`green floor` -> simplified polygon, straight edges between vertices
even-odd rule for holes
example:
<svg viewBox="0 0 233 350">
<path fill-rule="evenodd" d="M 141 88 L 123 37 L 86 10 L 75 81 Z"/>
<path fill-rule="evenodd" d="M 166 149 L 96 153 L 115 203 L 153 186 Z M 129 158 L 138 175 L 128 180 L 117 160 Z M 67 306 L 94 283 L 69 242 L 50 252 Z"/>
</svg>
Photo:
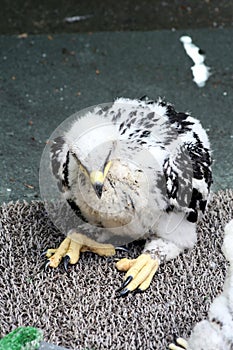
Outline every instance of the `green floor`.
<svg viewBox="0 0 233 350">
<path fill-rule="evenodd" d="M 109 32 L 90 34 L 29 35 L 26 39 L 20 39 L 16 36 L 0 36 L 0 169 L 1 173 L 0 188 L 0 202 L 21 199 L 31 200 L 40 197 L 38 182 L 38 172 L 41 155 L 47 139 L 59 124 L 73 113 L 83 108 L 100 103 L 111 101 L 117 97 L 140 97 L 146 94 L 152 98 L 163 97 L 174 104 L 177 110 L 188 111 L 200 119 L 207 130 L 212 144 L 214 162 L 214 189 L 232 188 L 233 172 L 232 162 L 233 146 L 233 123 L 232 114 L 233 88 L 232 29 L 198 29 L 193 30 L 138 32 Z M 185 52 L 179 38 L 185 34 L 190 35 L 195 43 L 206 52 L 206 64 L 211 67 L 212 74 L 205 87 L 199 88 L 193 83 L 190 69 L 192 62 Z"/>
</svg>

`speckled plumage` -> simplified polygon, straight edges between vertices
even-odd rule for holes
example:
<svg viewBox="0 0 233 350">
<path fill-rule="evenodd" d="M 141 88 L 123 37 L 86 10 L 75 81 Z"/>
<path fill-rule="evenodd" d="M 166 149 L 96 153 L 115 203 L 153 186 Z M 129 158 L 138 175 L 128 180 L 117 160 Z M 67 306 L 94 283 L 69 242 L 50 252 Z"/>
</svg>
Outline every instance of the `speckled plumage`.
<svg viewBox="0 0 233 350">
<path fill-rule="evenodd" d="M 199 121 L 193 118 L 187 113 L 176 112 L 173 106 L 161 100 L 155 102 L 147 99 L 141 100 L 134 100 L 119 98 L 112 105 L 103 108 L 99 106 L 76 121 L 66 134 L 54 140 L 51 150 L 52 170 L 58 181 L 58 186 L 72 207 L 85 222 L 90 223 L 95 231 L 100 232 L 100 228 L 105 230 L 99 240 L 105 240 L 107 231 L 108 238 L 113 234 L 130 236 L 131 240 L 146 236 L 147 240 L 144 251 L 158 255 L 162 258 L 168 260 L 175 257 L 185 248 L 191 248 L 196 240 L 196 232 L 195 225 L 204 212 L 209 196 L 212 181 L 210 148 L 207 135 Z M 104 168 L 106 160 L 112 160 L 112 164 L 105 179 L 101 200 L 97 197 L 87 175 L 90 171 Z"/>
</svg>

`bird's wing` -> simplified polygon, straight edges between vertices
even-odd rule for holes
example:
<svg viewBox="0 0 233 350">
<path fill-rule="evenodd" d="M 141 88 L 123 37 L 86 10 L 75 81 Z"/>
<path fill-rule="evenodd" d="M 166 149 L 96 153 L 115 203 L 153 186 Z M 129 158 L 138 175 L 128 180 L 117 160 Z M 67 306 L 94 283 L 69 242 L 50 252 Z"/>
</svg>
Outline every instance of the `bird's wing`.
<svg viewBox="0 0 233 350">
<path fill-rule="evenodd" d="M 173 210 L 174 207 L 188 213 L 187 220 L 191 222 L 196 222 L 200 217 L 201 213 L 204 213 L 209 196 L 212 179 L 211 164 L 212 162 L 209 150 L 204 147 L 198 136 L 194 132 L 193 140 L 180 146 L 177 152 L 171 155 L 164 161 L 163 168 L 164 175 L 166 186 L 166 194 L 169 199 L 170 204 L 166 211 Z"/>
<path fill-rule="evenodd" d="M 203 214 L 205 210 L 209 197 L 210 192 L 210 188 L 213 181 L 212 178 L 212 169 L 211 171 L 212 160 L 209 149 L 205 147 L 198 134 L 194 132 L 192 137 L 196 140 L 186 146 L 190 156 L 193 168 L 192 191 L 192 195 L 189 207 L 194 210 L 194 214 L 190 214 L 189 221 L 196 221 L 195 218 L 199 212 Z"/>
<path fill-rule="evenodd" d="M 188 212 L 187 219 L 191 222 L 196 222 L 200 217 L 201 213 L 204 213 L 209 196 L 210 191 L 210 187 L 212 183 L 212 174 L 211 167 L 212 161 L 210 153 L 208 137 L 205 131 L 202 127 L 199 121 L 192 117 L 187 113 L 176 112 L 173 106 L 160 101 L 160 104 L 166 107 L 166 115 L 168 123 L 176 130 L 176 137 L 174 133 L 172 140 L 165 146 L 170 150 L 169 156 L 165 160 L 163 166 L 163 173 L 165 181 L 165 190 L 166 194 L 169 199 L 169 203 L 167 211 L 171 211 L 175 208 Z M 160 177 L 160 186 L 162 180 Z"/>
</svg>

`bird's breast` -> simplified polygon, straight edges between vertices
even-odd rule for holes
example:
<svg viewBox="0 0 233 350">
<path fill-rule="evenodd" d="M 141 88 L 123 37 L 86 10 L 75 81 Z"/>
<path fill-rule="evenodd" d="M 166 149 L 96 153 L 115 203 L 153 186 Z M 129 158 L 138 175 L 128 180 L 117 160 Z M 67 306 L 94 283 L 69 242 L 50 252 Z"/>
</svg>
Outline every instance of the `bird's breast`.
<svg viewBox="0 0 233 350">
<path fill-rule="evenodd" d="M 131 227 L 133 222 L 139 221 L 144 209 L 148 206 L 149 194 L 149 187 L 146 174 L 135 166 L 129 166 L 126 164 L 118 162 L 114 162 L 114 163 L 109 171 L 104 183 L 103 192 L 101 198 L 98 198 L 94 190 L 88 181 L 83 182 L 79 181 L 79 188 L 77 191 L 76 202 L 85 218 L 92 224 L 110 229 L 115 228 Z"/>
</svg>

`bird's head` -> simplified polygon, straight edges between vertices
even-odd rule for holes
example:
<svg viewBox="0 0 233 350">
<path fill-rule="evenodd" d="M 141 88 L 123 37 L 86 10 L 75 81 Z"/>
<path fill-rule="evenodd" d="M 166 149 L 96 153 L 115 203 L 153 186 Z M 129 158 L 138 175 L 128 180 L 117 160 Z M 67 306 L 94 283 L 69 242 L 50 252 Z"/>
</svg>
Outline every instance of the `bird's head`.
<svg viewBox="0 0 233 350">
<path fill-rule="evenodd" d="M 108 143 L 106 145 L 102 145 L 96 148 L 89 154 L 85 157 L 81 150 L 76 148 L 77 147 L 72 147 L 70 151 L 71 154 L 75 160 L 79 169 L 85 176 L 87 180 L 93 188 L 98 198 L 100 199 L 102 195 L 104 183 L 110 169 L 114 161 L 113 157 L 115 148 L 115 142 Z"/>
</svg>

